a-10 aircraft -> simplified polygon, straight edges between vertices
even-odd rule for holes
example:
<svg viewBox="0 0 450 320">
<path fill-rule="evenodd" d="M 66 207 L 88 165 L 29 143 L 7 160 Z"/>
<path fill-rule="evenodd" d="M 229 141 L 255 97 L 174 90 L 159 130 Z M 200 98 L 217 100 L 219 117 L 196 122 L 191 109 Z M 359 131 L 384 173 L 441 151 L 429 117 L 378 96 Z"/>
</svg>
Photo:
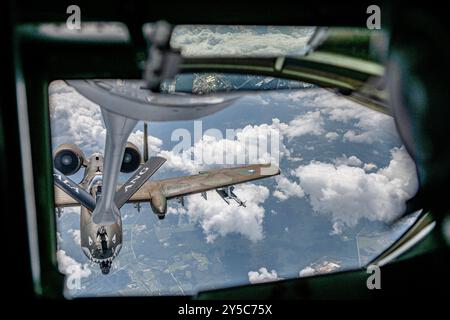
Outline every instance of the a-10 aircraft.
<svg viewBox="0 0 450 320">
<path fill-rule="evenodd" d="M 113 112 L 105 111 L 104 104 L 114 105 L 115 100 L 119 100 L 118 104 L 126 102 L 128 107 L 139 104 L 151 112 L 154 106 L 136 99 L 135 93 L 140 91 L 131 83 L 104 81 L 100 82 L 76 81 L 67 81 L 79 92 L 100 105 L 107 130 L 105 154 L 93 153 L 89 158 L 85 157 L 80 149 L 75 144 L 62 144 L 54 150 L 55 207 L 59 215 L 63 207 L 81 206 L 80 223 L 81 248 L 88 258 L 99 265 L 103 274 L 109 274 L 113 259 L 119 254 L 122 247 L 122 223 L 119 209 L 127 203 L 135 203 L 138 209 L 141 202 L 149 202 L 154 213 L 162 220 L 167 212 L 167 200 L 178 198 L 184 206 L 184 196 L 200 193 L 207 202 L 207 191 L 215 190 L 228 205 L 232 199 L 245 208 L 245 204 L 233 191 L 235 185 L 280 174 L 279 168 L 272 164 L 256 164 L 244 166 L 203 171 L 194 175 L 158 180 L 148 180 L 167 160 L 157 156 L 148 158 L 147 128 L 145 123 L 144 132 L 144 152 L 143 157 L 136 146 L 126 140 L 137 121 Z M 143 118 L 148 119 L 156 116 L 158 120 L 187 119 L 197 118 L 219 110 L 229 105 L 223 102 L 220 97 L 213 98 L 209 107 L 206 102 L 202 107 L 198 107 L 198 101 L 183 107 L 187 113 L 173 112 L 173 108 L 181 108 L 172 104 L 159 109 L 151 116 Z M 117 176 L 119 172 L 134 173 L 130 179 L 117 188 Z M 79 185 L 67 177 L 79 171 L 83 166 L 85 175 Z M 110 100 L 110 91 L 122 93 Z M 125 133 L 122 129 L 128 125 L 129 129 Z M 131 94 L 134 99 L 128 100 Z"/>
</svg>

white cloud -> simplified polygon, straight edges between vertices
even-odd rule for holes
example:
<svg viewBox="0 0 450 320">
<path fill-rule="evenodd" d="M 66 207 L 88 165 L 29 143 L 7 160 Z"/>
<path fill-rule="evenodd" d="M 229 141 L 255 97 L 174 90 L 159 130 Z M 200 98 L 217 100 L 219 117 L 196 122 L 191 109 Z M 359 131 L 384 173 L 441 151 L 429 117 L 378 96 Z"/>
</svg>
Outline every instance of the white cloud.
<svg viewBox="0 0 450 320">
<path fill-rule="evenodd" d="M 188 56 L 216 55 L 217 56 L 247 56 L 251 55 L 268 56 L 293 55 L 304 54 L 307 42 L 312 33 L 315 28 L 285 27 L 269 27 L 261 33 L 262 27 L 243 26 L 227 27 L 219 26 L 215 27 L 197 26 L 178 26 L 174 31 L 171 41 L 172 46 L 178 48 L 182 48 L 183 55 Z"/>
<path fill-rule="evenodd" d="M 370 171 L 376 169 L 377 169 L 377 165 L 376 165 L 373 163 L 366 163 L 365 165 L 364 163 L 363 169 L 366 171 Z"/>
<path fill-rule="evenodd" d="M 314 275 L 315 271 L 312 267 L 308 266 L 306 267 L 299 272 L 299 277 L 305 277 L 309 276 Z"/>
<path fill-rule="evenodd" d="M 103 150 L 106 132 L 103 125 L 100 109 L 97 105 L 93 103 L 79 94 L 72 88 L 61 81 L 51 83 L 49 100 L 50 110 L 51 125 L 54 147 L 62 143 L 73 143 L 77 145 L 86 153 L 91 153 L 99 150 Z"/>
<path fill-rule="evenodd" d="M 366 143 L 371 144 L 377 142 L 389 141 L 396 137 L 397 135 L 393 118 L 384 114 L 374 112 L 366 108 L 360 106 L 358 112 L 347 110 L 348 115 L 353 116 L 353 118 L 357 119 L 354 130 L 348 130 L 343 137 L 345 141 L 360 143 Z"/>
<path fill-rule="evenodd" d="M 295 118 L 294 120 L 290 121 L 288 126 L 282 126 L 284 132 L 289 139 L 296 137 L 298 137 L 309 134 L 314 135 L 318 135 L 322 134 L 324 130 L 323 127 L 324 124 L 321 116 L 321 112 L 317 111 L 313 112 L 309 111 L 309 112 Z"/>
<path fill-rule="evenodd" d="M 70 214 L 74 214 L 79 216 L 80 214 L 80 207 L 67 207 L 63 208 L 63 213 L 61 214 L 65 215 Z"/>
<path fill-rule="evenodd" d="M 80 230 L 78 229 L 69 229 L 68 231 L 72 236 L 74 240 L 75 243 L 79 245 L 81 244 L 81 239 Z"/>
<path fill-rule="evenodd" d="M 206 236 L 207 242 L 211 243 L 219 236 L 226 236 L 227 234 L 234 233 L 240 234 L 255 242 L 263 239 L 263 221 L 265 213 L 265 209 L 262 205 L 269 195 L 269 189 L 263 186 L 248 183 L 246 184 L 238 185 L 234 191 L 245 202 L 246 207 L 238 206 L 232 199 L 228 206 L 219 195 L 213 191 L 207 194 L 208 200 L 204 199 L 198 194 L 188 197 L 186 201 L 186 208 L 191 221 L 200 224 Z"/>
<path fill-rule="evenodd" d="M 148 135 L 148 141 L 149 155 L 157 154 L 159 152 L 161 147 L 163 143 L 161 139 Z M 141 152 L 143 153 L 143 131 L 139 130 L 136 130 L 129 135 L 128 141 L 136 145 Z"/>
<path fill-rule="evenodd" d="M 354 129 L 346 131 L 343 136 L 344 141 L 348 141 L 358 143 L 365 143 L 372 144 L 376 142 L 390 141 L 397 136 L 397 134 L 393 118 L 387 115 L 373 111 L 341 97 L 335 95 L 329 103 L 335 103 L 333 107 L 322 109 L 324 113 L 328 115 L 329 119 L 340 122 L 347 123 L 351 120 L 356 121 L 354 125 Z M 336 102 L 340 100 L 340 104 Z"/>
<path fill-rule="evenodd" d="M 343 231 L 343 227 L 344 227 L 342 222 L 340 221 L 335 221 L 332 225 L 332 231 L 331 229 L 330 235 L 341 235 Z"/>
<path fill-rule="evenodd" d="M 303 107 L 321 111 L 322 115 L 333 121 L 344 123 L 354 122 L 354 128 L 345 132 L 343 137 L 344 141 L 348 141 L 358 143 L 367 143 L 371 144 L 376 142 L 391 141 L 396 139 L 397 135 L 393 118 L 387 115 L 371 110 L 332 92 L 327 91 L 324 89 L 319 88 L 315 89 L 301 90 L 294 91 L 287 96 L 290 101 L 301 103 Z M 331 137 L 336 137 L 336 135 L 326 135 L 327 140 Z"/>
<path fill-rule="evenodd" d="M 291 181 L 287 178 L 284 176 L 279 176 L 275 177 L 277 183 L 276 188 L 272 195 L 282 201 L 286 200 L 291 197 L 296 197 L 301 198 L 305 195 L 303 190 L 298 183 Z"/>
<path fill-rule="evenodd" d="M 292 156 L 292 152 L 288 150 L 283 142 L 283 136 L 290 139 L 306 135 L 319 135 L 323 133 L 323 122 L 320 111 L 314 111 L 298 116 L 287 124 L 282 122 L 276 118 L 272 119 L 272 124 L 248 125 L 241 129 L 237 129 L 235 137 L 227 139 L 226 137 L 203 134 L 202 138 L 193 145 L 183 150 L 163 150 L 158 154 L 168 159 L 163 169 L 175 169 L 191 173 L 195 173 L 199 170 L 209 169 L 212 164 L 229 164 L 242 165 L 252 163 L 271 163 L 278 164 L 281 158 L 286 157 L 292 161 L 298 161 L 303 158 Z M 246 155 L 245 162 L 242 162 L 242 155 Z M 231 164 L 227 159 L 232 159 Z M 274 142 L 279 145 L 272 144 Z"/>
<path fill-rule="evenodd" d="M 394 148 L 391 152 L 392 158 L 388 166 L 384 168 L 382 168 L 377 172 L 387 177 L 390 181 L 394 181 L 398 186 L 399 188 L 403 189 L 410 194 L 416 191 L 417 187 L 417 177 L 414 163 L 404 147 L 399 148 Z"/>
<path fill-rule="evenodd" d="M 175 169 L 191 173 L 196 173 L 200 170 L 204 170 L 209 168 L 215 164 L 243 165 L 253 163 L 271 163 L 278 164 L 279 160 L 284 154 L 290 155 L 289 151 L 285 148 L 280 138 L 280 127 L 287 125 L 280 123 L 279 119 L 273 119 L 272 124 L 248 125 L 241 129 L 237 129 L 234 139 L 230 139 L 204 134 L 201 139 L 192 146 L 179 152 L 172 150 L 171 151 L 163 150 L 159 154 L 167 159 L 163 169 Z M 272 141 L 276 143 L 273 146 Z M 246 157 L 242 158 L 244 154 Z"/>
<path fill-rule="evenodd" d="M 62 237 L 61 238 L 61 234 L 60 232 L 56 232 L 57 238 L 57 247 L 59 248 L 60 246 L 64 241 Z"/>
<path fill-rule="evenodd" d="M 362 166 L 363 162 L 358 158 L 356 156 L 352 156 L 348 157 L 344 154 L 342 157 L 337 158 L 333 161 L 336 166 L 339 166 L 344 165 L 358 167 Z"/>
<path fill-rule="evenodd" d="M 417 189 L 418 185 L 414 164 L 403 147 L 399 149 L 395 148 L 391 151 L 392 159 L 386 168 L 382 168 L 373 173 L 366 173 L 362 168 L 343 165 L 337 167 L 330 163 L 314 162 L 298 168 L 295 173 L 300 180 L 300 185 L 309 197 L 311 205 L 316 212 L 332 214 L 332 221 L 341 221 L 350 227 L 355 225 L 361 218 L 389 222 L 401 214 L 405 208 L 405 201 L 414 195 Z"/>
<path fill-rule="evenodd" d="M 92 271 L 88 268 L 88 264 L 82 264 L 73 259 L 72 257 L 68 256 L 64 250 L 57 250 L 57 259 L 59 271 L 64 274 L 71 277 L 72 280 L 77 279 L 85 278 L 90 276 L 91 272 Z"/>
<path fill-rule="evenodd" d="M 278 281 L 276 280 L 280 280 L 283 278 L 279 278 L 277 272 L 274 270 L 268 271 L 266 267 L 262 267 L 257 271 L 252 271 L 248 272 L 249 282 L 253 284 L 260 283 Z"/>
</svg>

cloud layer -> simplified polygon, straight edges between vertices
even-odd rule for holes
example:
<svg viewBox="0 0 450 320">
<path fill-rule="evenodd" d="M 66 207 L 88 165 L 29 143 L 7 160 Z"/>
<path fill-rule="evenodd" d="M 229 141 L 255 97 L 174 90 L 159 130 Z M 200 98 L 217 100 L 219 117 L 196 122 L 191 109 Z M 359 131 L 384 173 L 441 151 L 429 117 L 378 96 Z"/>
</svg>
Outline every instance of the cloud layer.
<svg viewBox="0 0 450 320">
<path fill-rule="evenodd" d="M 304 197 L 304 192 L 303 190 L 297 182 L 291 181 L 287 178 L 284 176 L 277 176 L 275 179 L 277 183 L 275 191 L 274 190 L 273 195 L 277 198 L 282 201 L 286 200 L 291 197 L 296 197 L 300 198 Z"/>
<path fill-rule="evenodd" d="M 307 165 L 299 166 L 294 173 L 300 179 L 300 185 L 309 197 L 311 204 L 315 212 L 331 214 L 332 221 L 341 221 L 349 226 L 353 226 L 362 218 L 379 221 L 389 222 L 401 214 L 405 208 L 405 201 L 414 195 L 418 187 L 418 183 L 414 164 L 403 147 L 391 150 L 392 158 L 388 166 L 372 173 L 368 173 L 361 168 L 342 164 L 338 165 L 314 161 Z"/>
<path fill-rule="evenodd" d="M 74 259 L 66 254 L 65 250 L 57 250 L 57 258 L 59 271 L 69 277 L 69 275 L 71 279 L 67 278 L 68 281 L 78 281 L 91 275 L 91 271 L 88 266 L 88 264 L 82 264 L 78 262 Z"/>
<path fill-rule="evenodd" d="M 99 107 L 79 94 L 72 88 L 68 86 L 62 81 L 56 81 L 51 84 L 49 91 L 50 95 L 49 98 L 51 125 L 54 148 L 61 143 L 73 143 L 79 146 L 88 156 L 94 151 L 103 150 L 105 141 L 106 131 L 103 125 L 102 118 Z"/>
<path fill-rule="evenodd" d="M 246 207 L 239 206 L 232 199 L 228 206 L 224 201 L 214 190 L 207 193 L 208 200 L 203 199 L 200 195 L 193 195 L 187 198 L 186 204 L 186 208 L 190 219 L 201 226 L 206 237 L 207 242 L 211 243 L 219 236 L 225 236 L 232 233 L 239 234 L 247 238 L 253 242 L 263 239 L 263 223 L 265 212 L 263 204 L 269 196 L 269 189 L 264 186 L 247 183 L 236 187 L 234 191 L 245 203 Z M 172 212 L 177 212 L 182 214 L 187 211 L 178 211 L 172 209 Z"/>
<path fill-rule="evenodd" d="M 224 137 L 219 132 L 215 135 L 205 132 L 200 140 L 195 142 L 193 146 L 189 146 L 180 150 L 164 150 L 160 152 L 160 155 L 166 158 L 167 162 L 164 166 L 165 169 L 175 169 L 189 173 L 197 173 L 199 169 L 203 170 L 211 167 L 211 165 L 221 165 L 225 164 L 234 165 L 241 165 L 257 163 L 273 163 L 277 164 L 279 160 L 287 151 L 284 145 L 280 139 L 280 126 L 285 125 L 280 123 L 279 119 L 273 119 L 272 124 L 249 125 L 235 131 L 235 135 L 230 138 Z"/>
<path fill-rule="evenodd" d="M 182 52 L 184 56 L 268 56 L 299 55 L 304 54 L 307 42 L 315 28 L 287 27 L 271 27 L 241 26 L 230 27 L 224 26 L 179 26 L 175 28 L 171 41 L 171 45 L 176 48 L 182 48 Z"/>
</svg>

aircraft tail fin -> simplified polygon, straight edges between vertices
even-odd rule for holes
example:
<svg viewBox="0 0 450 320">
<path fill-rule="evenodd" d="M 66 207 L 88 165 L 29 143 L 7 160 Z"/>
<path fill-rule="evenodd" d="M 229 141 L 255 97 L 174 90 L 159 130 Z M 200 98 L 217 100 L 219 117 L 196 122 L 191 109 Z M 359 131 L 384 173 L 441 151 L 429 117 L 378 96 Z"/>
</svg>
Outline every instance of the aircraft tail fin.
<svg viewBox="0 0 450 320">
<path fill-rule="evenodd" d="M 143 155 L 144 163 L 148 161 L 149 154 L 148 149 L 148 126 L 147 122 L 144 122 L 144 129 L 143 146 Z"/>
</svg>

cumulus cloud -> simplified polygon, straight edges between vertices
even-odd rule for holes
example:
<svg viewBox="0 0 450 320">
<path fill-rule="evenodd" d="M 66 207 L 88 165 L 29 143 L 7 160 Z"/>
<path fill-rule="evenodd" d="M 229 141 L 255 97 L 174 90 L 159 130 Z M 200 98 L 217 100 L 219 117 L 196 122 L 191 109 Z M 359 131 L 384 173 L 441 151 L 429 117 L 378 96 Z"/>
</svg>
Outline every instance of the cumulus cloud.
<svg viewBox="0 0 450 320">
<path fill-rule="evenodd" d="M 401 214 L 405 208 L 405 201 L 414 195 L 417 189 L 418 185 L 414 164 L 403 147 L 391 150 L 392 158 L 388 166 L 372 173 L 365 172 L 362 168 L 345 165 L 336 166 L 330 163 L 312 162 L 310 164 L 298 167 L 295 173 L 300 180 L 300 185 L 309 197 L 312 207 L 316 212 L 332 214 L 332 221 L 341 221 L 350 227 L 356 225 L 361 218 L 380 221 L 389 222 Z"/>
<path fill-rule="evenodd" d="M 139 130 L 136 130 L 129 135 L 128 141 L 136 145 L 141 152 L 143 152 L 143 137 L 144 139 L 143 131 Z M 158 153 L 163 143 L 161 139 L 149 135 L 147 136 L 148 140 L 148 144 L 149 152 L 150 155 Z"/>
<path fill-rule="evenodd" d="M 306 267 L 299 272 L 299 277 L 305 277 L 309 276 L 314 275 L 315 271 L 312 267 L 308 266 Z"/>
<path fill-rule="evenodd" d="M 307 27 L 267 27 L 245 26 L 178 26 L 175 29 L 171 39 L 171 46 L 177 48 L 182 48 L 182 52 L 184 56 L 200 56 L 204 55 L 225 56 L 268 56 L 297 55 L 305 53 L 307 42 L 315 28 Z"/>
<path fill-rule="evenodd" d="M 175 148 L 172 150 L 163 150 L 158 154 L 167 159 L 164 169 L 175 169 L 191 173 L 196 173 L 199 169 L 204 170 L 209 168 L 215 164 L 230 164 L 241 165 L 253 163 L 271 163 L 278 164 L 281 158 L 286 157 L 292 161 L 298 161 L 303 158 L 292 156 L 292 152 L 287 148 L 283 141 L 284 136 L 290 139 L 307 135 L 319 135 L 324 132 L 323 127 L 324 123 L 320 111 L 306 113 L 298 116 L 287 124 L 276 118 L 272 119 L 272 124 L 249 125 L 235 130 L 235 134 L 230 137 L 224 137 L 220 131 L 215 135 L 205 132 L 200 140 L 194 143 L 194 145 L 179 149 Z"/>
<path fill-rule="evenodd" d="M 67 276 L 71 276 L 71 281 L 75 281 L 80 280 L 83 278 L 87 278 L 91 275 L 91 271 L 88 267 L 88 264 L 82 264 L 78 262 L 74 259 L 66 254 L 65 250 L 57 250 L 57 259 L 59 271 Z"/>
<path fill-rule="evenodd" d="M 373 163 L 365 163 L 363 167 L 364 170 L 366 171 L 370 171 L 376 169 L 377 169 L 377 165 L 376 165 Z"/>
<path fill-rule="evenodd" d="M 302 115 L 297 117 L 293 120 L 289 122 L 289 125 L 285 125 L 280 127 L 283 129 L 283 133 L 290 139 L 296 137 L 300 137 L 307 134 L 315 135 L 319 135 L 323 133 L 323 120 L 320 111 L 309 111 Z"/>
<path fill-rule="evenodd" d="M 222 134 L 213 135 L 205 132 L 200 140 L 193 145 L 183 149 L 164 150 L 159 153 L 164 157 L 168 160 L 163 168 L 167 169 L 175 169 L 191 173 L 195 173 L 199 170 L 205 170 L 216 164 L 243 165 L 253 163 L 271 163 L 278 164 L 279 158 L 286 154 L 290 154 L 281 141 L 280 132 L 280 127 L 284 125 L 277 119 L 273 119 L 272 124 L 248 125 L 241 129 L 237 129 L 232 137 L 227 137 L 223 138 Z"/>
<path fill-rule="evenodd" d="M 91 153 L 98 150 L 99 148 L 103 149 L 105 141 L 106 132 L 103 125 L 100 109 L 97 105 L 93 103 L 79 94 L 72 88 L 68 86 L 62 81 L 54 81 L 50 87 L 49 98 L 51 126 L 54 147 L 62 143 L 73 143 L 79 146 L 84 152 Z"/>
<path fill-rule="evenodd" d="M 269 195 L 269 190 L 264 186 L 252 184 L 237 185 L 234 191 L 245 203 L 247 207 L 238 206 L 232 199 L 228 206 L 219 195 L 213 191 L 207 194 L 208 200 L 203 199 L 200 195 L 196 194 L 187 198 L 186 205 L 187 212 L 191 221 L 199 224 L 202 228 L 208 243 L 212 243 L 219 236 L 226 236 L 227 234 L 234 233 L 240 234 L 246 237 L 251 241 L 255 242 L 263 239 L 263 221 L 265 213 L 265 209 L 262 205 Z"/>
<path fill-rule="evenodd" d="M 284 176 L 276 176 L 275 179 L 277 183 L 275 191 L 274 190 L 273 195 L 277 198 L 282 201 L 286 200 L 291 197 L 296 197 L 300 198 L 304 197 L 304 192 L 303 190 L 297 182 L 291 181 L 287 178 Z"/>
<path fill-rule="evenodd" d="M 347 157 L 345 154 L 341 157 L 337 158 L 333 161 L 336 166 L 340 166 L 343 165 L 359 167 L 363 165 L 363 163 L 360 159 L 355 156 L 351 155 L 353 156 Z"/>
<path fill-rule="evenodd" d="M 283 278 L 279 278 L 277 272 L 274 270 L 268 271 L 266 267 L 262 267 L 257 271 L 252 271 L 248 272 L 248 274 L 249 282 L 253 284 L 260 283 L 278 281 L 276 280 L 280 280 Z"/>
<path fill-rule="evenodd" d="M 320 88 L 305 90 L 295 90 L 286 97 L 291 101 L 301 103 L 303 107 L 314 109 L 314 111 L 320 110 L 322 116 L 329 120 L 353 125 L 353 128 L 346 131 L 343 136 L 344 141 L 373 144 L 377 142 L 390 141 L 395 140 L 397 136 L 394 122 L 392 117 L 381 113 L 375 112 L 343 97 Z M 326 138 L 330 140 L 337 138 L 336 134 L 329 134 Z"/>
<path fill-rule="evenodd" d="M 393 118 L 387 115 L 370 110 L 346 99 L 338 96 L 332 96 L 332 100 L 331 103 L 335 103 L 332 108 L 327 108 L 322 111 L 327 114 L 330 120 L 346 123 L 350 121 L 355 121 L 354 125 L 354 129 L 348 130 L 344 133 L 343 137 L 344 141 L 372 144 L 378 142 L 389 141 L 396 137 L 397 135 Z"/>
</svg>

